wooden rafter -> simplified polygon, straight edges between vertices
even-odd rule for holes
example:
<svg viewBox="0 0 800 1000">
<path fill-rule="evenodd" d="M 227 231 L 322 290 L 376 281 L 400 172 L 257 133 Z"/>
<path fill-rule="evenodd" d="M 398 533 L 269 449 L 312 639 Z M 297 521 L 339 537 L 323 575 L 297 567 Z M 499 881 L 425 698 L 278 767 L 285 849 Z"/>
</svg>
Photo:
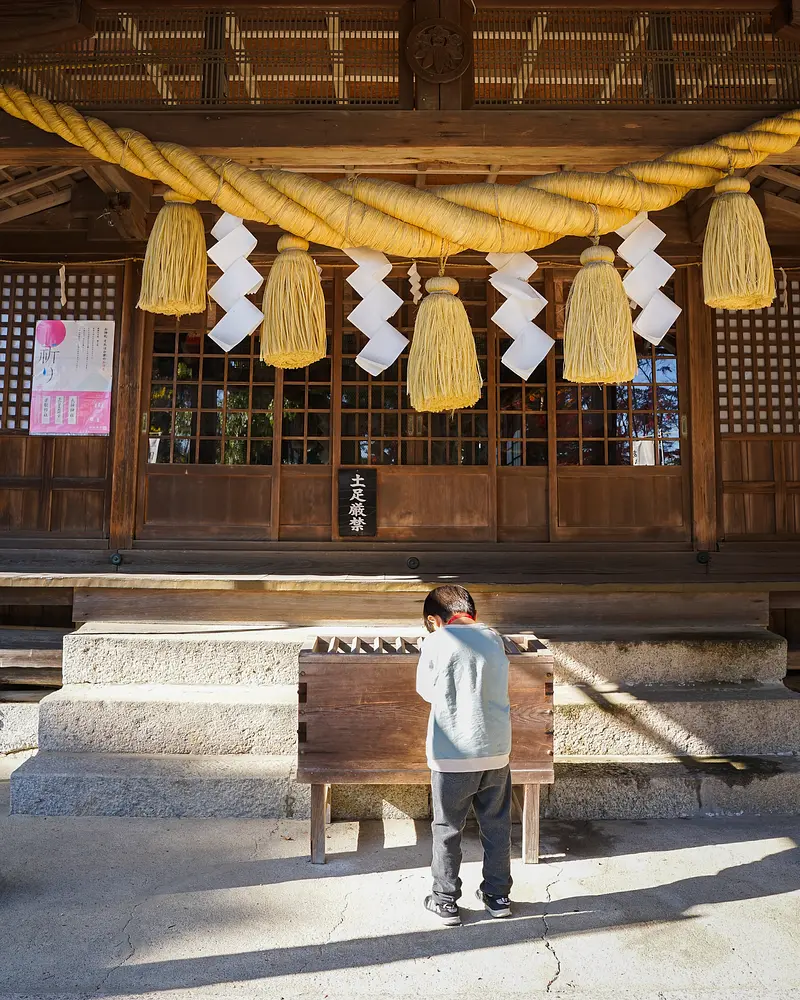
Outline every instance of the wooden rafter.
<svg viewBox="0 0 800 1000">
<path fill-rule="evenodd" d="M 13 179 L 0 186 L 0 199 L 5 200 L 26 192 L 39 186 L 51 184 L 55 181 L 82 171 L 83 167 L 73 166 L 56 166 L 37 171 L 28 175 Z M 54 193 L 51 188 L 50 193 Z"/>
<path fill-rule="evenodd" d="M 0 225 L 21 218 L 39 213 L 60 205 L 65 204 L 71 200 L 73 188 L 70 186 L 63 189 L 10 208 L 0 211 Z"/>
<path fill-rule="evenodd" d="M 760 165 L 757 169 L 759 175 L 768 180 L 773 181 L 793 190 L 800 190 L 800 176 L 781 168 L 769 165 Z"/>
</svg>

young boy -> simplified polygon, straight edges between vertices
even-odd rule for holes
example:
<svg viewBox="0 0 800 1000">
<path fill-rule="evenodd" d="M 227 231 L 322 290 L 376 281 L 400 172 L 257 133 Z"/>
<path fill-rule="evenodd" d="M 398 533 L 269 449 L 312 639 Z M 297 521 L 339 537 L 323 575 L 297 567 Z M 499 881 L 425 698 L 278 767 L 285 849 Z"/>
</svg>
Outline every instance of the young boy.
<svg viewBox="0 0 800 1000">
<path fill-rule="evenodd" d="M 474 601 L 467 590 L 459 586 L 442 586 L 433 590 L 424 601 L 424 625 L 431 634 L 423 641 L 417 673 L 417 692 L 431 705 L 427 742 L 428 764 L 432 773 L 433 828 L 433 893 L 425 899 L 425 907 L 450 927 L 462 924 L 456 900 L 461 896 L 461 838 L 470 807 L 474 806 L 484 852 L 483 881 L 476 895 L 493 918 L 510 916 L 511 777 L 509 767 L 511 732 L 508 680 L 509 663 L 499 634 L 477 621 Z"/>
</svg>

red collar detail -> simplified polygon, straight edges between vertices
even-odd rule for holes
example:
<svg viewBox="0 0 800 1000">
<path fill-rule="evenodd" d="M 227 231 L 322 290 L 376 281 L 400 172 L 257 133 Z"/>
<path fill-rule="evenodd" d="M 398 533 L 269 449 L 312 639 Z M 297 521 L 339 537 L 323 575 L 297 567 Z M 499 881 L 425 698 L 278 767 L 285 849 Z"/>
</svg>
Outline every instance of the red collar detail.
<svg viewBox="0 0 800 1000">
<path fill-rule="evenodd" d="M 445 624 L 448 626 L 452 624 L 456 619 L 461 618 L 468 618 L 474 622 L 475 620 L 474 616 L 467 613 L 461 613 L 452 616 Z"/>
</svg>

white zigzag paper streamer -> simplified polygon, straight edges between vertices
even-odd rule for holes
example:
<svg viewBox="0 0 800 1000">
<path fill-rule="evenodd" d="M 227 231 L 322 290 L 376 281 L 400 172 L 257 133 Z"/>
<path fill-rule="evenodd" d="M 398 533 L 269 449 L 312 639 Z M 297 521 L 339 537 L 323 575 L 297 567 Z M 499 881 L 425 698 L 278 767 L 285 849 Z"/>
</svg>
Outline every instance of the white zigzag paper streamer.
<svg viewBox="0 0 800 1000">
<path fill-rule="evenodd" d="M 355 359 L 357 364 L 373 376 L 377 376 L 397 360 L 408 342 L 407 338 L 396 330 L 387 320 L 402 306 L 402 299 L 382 281 L 391 272 L 392 266 L 383 253 L 368 247 L 344 248 L 344 252 L 358 264 L 357 269 L 345 279 L 363 299 L 348 316 L 349 322 L 369 338 L 369 342 Z"/>
<path fill-rule="evenodd" d="M 409 267 L 408 275 L 411 294 L 414 305 L 418 305 L 423 296 L 422 289 L 422 282 L 416 261 Z"/>
<path fill-rule="evenodd" d="M 263 313 L 245 296 L 256 292 L 264 280 L 247 258 L 257 245 L 257 240 L 245 227 L 241 218 L 224 213 L 211 230 L 211 235 L 219 241 L 207 251 L 209 257 L 224 273 L 209 290 L 209 295 L 225 310 L 225 314 L 208 334 L 225 352 L 229 351 L 254 331 L 263 320 Z"/>
<path fill-rule="evenodd" d="M 654 251 L 667 235 L 649 220 L 646 212 L 641 212 L 629 223 L 617 230 L 623 241 L 617 252 L 632 268 L 623 280 L 623 288 L 630 299 L 642 308 L 633 325 L 634 331 L 657 347 L 680 314 L 681 309 L 660 290 L 676 270 Z"/>
<path fill-rule="evenodd" d="M 507 298 L 491 319 L 514 340 L 502 357 L 502 363 L 522 379 L 527 380 L 553 347 L 556 342 L 532 321 L 546 305 L 548 301 L 528 283 L 528 279 L 538 269 L 538 265 L 527 253 L 491 253 L 485 258 L 497 271 L 488 278 L 496 290 Z"/>
</svg>

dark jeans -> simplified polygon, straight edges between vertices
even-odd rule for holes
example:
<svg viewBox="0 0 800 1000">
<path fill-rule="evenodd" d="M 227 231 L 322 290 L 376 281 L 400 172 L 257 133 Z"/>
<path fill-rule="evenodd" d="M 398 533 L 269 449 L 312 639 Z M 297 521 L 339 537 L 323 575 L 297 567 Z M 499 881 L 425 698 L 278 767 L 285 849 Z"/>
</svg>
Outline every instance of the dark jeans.
<svg viewBox="0 0 800 1000">
<path fill-rule="evenodd" d="M 449 773 L 432 771 L 433 833 L 433 895 L 440 902 L 455 901 L 460 897 L 462 884 L 459 874 L 462 859 L 461 840 L 470 807 L 474 806 L 484 853 L 482 891 L 493 896 L 508 896 L 512 885 L 510 865 L 512 788 L 510 770 L 507 766 L 503 768 L 484 771 Z"/>
</svg>

